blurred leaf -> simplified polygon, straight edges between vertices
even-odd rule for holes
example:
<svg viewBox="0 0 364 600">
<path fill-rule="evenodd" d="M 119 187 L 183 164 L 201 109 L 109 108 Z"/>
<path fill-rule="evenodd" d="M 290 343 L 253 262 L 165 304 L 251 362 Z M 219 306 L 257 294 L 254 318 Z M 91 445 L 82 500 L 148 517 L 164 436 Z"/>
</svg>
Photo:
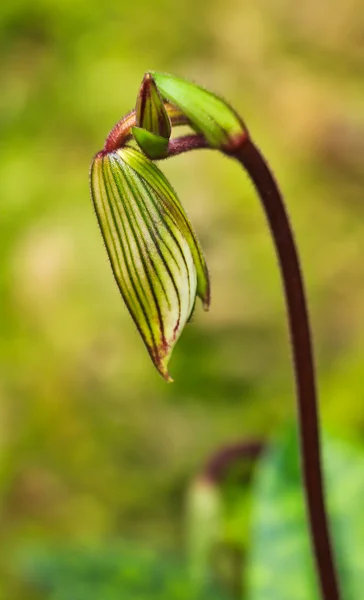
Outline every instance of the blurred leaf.
<svg viewBox="0 0 364 600">
<path fill-rule="evenodd" d="M 225 596 L 210 582 L 203 593 L 197 595 L 183 564 L 172 556 L 129 544 L 112 544 L 106 547 L 92 548 L 68 547 L 51 551 L 44 548 L 30 548 L 21 562 L 20 568 L 27 582 L 46 594 L 47 600 L 117 600 L 122 597 L 131 600 L 208 600 L 224 600 Z"/>
<path fill-rule="evenodd" d="M 200 477 L 195 480 L 190 487 L 187 499 L 187 510 L 186 529 L 191 578 L 197 588 L 202 588 L 207 579 L 210 568 L 212 553 L 220 537 L 222 512 L 220 492 L 216 484 L 206 478 Z"/>
<path fill-rule="evenodd" d="M 309 542 L 300 476 L 296 434 L 291 431 L 266 454 L 258 468 L 255 486 L 255 501 L 253 507 L 252 544 L 248 568 L 248 600 L 319 600 Z M 364 452 L 325 434 L 324 441 L 324 458 L 327 493 L 339 575 L 345 600 L 355 600 L 361 597 L 364 578 L 364 514 L 362 509 L 364 494 Z"/>
</svg>

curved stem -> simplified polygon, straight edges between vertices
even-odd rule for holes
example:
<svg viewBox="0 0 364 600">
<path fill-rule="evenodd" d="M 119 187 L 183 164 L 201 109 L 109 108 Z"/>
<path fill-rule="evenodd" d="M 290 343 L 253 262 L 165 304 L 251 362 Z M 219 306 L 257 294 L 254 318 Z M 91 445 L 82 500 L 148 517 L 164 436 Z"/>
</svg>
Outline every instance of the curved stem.
<svg viewBox="0 0 364 600">
<path fill-rule="evenodd" d="M 340 600 L 340 594 L 329 531 L 328 519 L 325 505 L 323 476 L 321 462 L 319 418 L 314 365 L 308 312 L 303 281 L 298 254 L 291 227 L 280 191 L 268 166 L 260 152 L 247 136 L 234 151 L 225 150 L 226 155 L 236 158 L 246 170 L 253 182 L 260 197 L 273 237 L 283 281 L 288 315 L 296 382 L 302 467 L 307 509 L 312 541 L 322 598 L 326 600 Z M 170 155 L 176 155 L 189 150 L 206 147 L 206 143 L 201 135 L 176 138 Z"/>
<path fill-rule="evenodd" d="M 106 138 L 103 151 L 107 152 L 111 152 L 123 146 L 132 136 L 132 128 L 137 125 L 136 118 L 136 111 L 132 110 L 119 121 L 114 126 Z M 185 125 L 189 125 L 189 120 L 178 108 L 168 103 L 165 103 L 165 108 L 170 119 L 172 125 L 176 126 Z"/>
<path fill-rule="evenodd" d="M 168 147 L 168 157 L 176 156 L 182 153 L 196 149 L 206 149 L 210 147 L 207 142 L 205 138 L 202 134 L 192 134 L 184 136 L 170 140 Z"/>
<path fill-rule="evenodd" d="M 264 448 L 263 442 L 258 440 L 249 440 L 222 447 L 210 457 L 199 474 L 203 478 L 218 484 L 223 480 L 230 466 L 238 461 L 246 461 L 255 462 L 261 454 Z"/>
<path fill-rule="evenodd" d="M 253 182 L 261 199 L 274 241 L 282 276 L 288 313 L 296 380 L 302 465 L 305 492 L 312 539 L 322 596 L 326 600 L 340 600 L 340 595 L 330 538 L 327 515 L 325 505 L 323 479 L 320 451 L 320 437 L 317 396 L 309 320 L 304 288 L 297 250 L 289 221 L 279 189 L 264 159 L 251 140 L 247 140 L 239 148 L 229 155 L 234 157 L 243 165 Z"/>
</svg>

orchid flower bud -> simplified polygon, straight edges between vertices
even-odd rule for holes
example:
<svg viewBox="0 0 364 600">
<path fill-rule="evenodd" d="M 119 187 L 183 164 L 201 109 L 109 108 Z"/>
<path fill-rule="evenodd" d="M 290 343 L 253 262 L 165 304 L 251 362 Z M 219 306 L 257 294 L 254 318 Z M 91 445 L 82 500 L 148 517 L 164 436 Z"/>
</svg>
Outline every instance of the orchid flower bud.
<svg viewBox="0 0 364 600">
<path fill-rule="evenodd" d="M 92 163 L 90 177 L 92 197 L 97 217 L 116 282 L 124 300 L 156 367 L 165 379 L 171 380 L 167 367 L 173 348 L 193 310 L 197 295 L 201 299 L 206 310 L 210 305 L 210 288 L 208 272 L 202 251 L 187 216 L 171 186 L 157 166 L 138 150 L 127 145 L 115 151 L 98 153 Z"/>
<path fill-rule="evenodd" d="M 137 99 L 136 108 L 136 126 L 132 128 L 132 132 L 135 139 L 139 146 L 148 157 L 152 159 L 164 158 L 167 154 L 168 145 L 171 132 L 171 123 L 163 102 L 154 81 L 150 74 L 146 74 L 141 85 Z"/>
<path fill-rule="evenodd" d="M 241 144 L 247 136 L 247 130 L 238 114 L 221 98 L 197 85 L 180 78 L 167 74 L 152 71 L 149 75 L 154 81 L 162 98 L 174 105 L 187 117 L 192 128 L 198 133 L 202 133 L 211 147 L 226 151 L 233 150 Z"/>
</svg>

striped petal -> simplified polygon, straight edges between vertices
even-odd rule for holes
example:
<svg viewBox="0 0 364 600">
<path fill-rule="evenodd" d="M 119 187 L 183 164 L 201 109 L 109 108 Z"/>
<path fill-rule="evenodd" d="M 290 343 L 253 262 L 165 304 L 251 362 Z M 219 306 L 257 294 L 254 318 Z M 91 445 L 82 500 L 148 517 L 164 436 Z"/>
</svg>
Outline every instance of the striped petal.
<svg viewBox="0 0 364 600">
<path fill-rule="evenodd" d="M 163 210 L 170 213 L 171 217 L 175 220 L 189 245 L 192 253 L 197 273 L 197 296 L 202 300 L 205 311 L 209 309 L 210 301 L 210 284 L 208 271 L 205 259 L 200 245 L 189 220 L 175 192 L 164 175 L 153 162 L 145 160 L 145 157 L 138 151 L 133 148 L 124 148 L 117 151 L 123 158 L 144 181 L 148 182 L 152 182 L 153 187 L 157 187 L 160 191 L 160 201 L 163 207 Z"/>
<path fill-rule="evenodd" d="M 198 246 L 191 229 L 188 238 L 186 234 L 188 221 L 171 187 L 155 165 L 139 152 L 128 146 L 111 153 L 100 153 L 95 157 L 91 169 L 91 188 L 93 203 L 117 284 L 133 319 L 158 370 L 167 380 L 171 380 L 167 366 L 173 348 L 192 312 L 198 287 L 197 265 L 200 270 L 200 263 L 195 263 L 195 253 Z"/>
</svg>

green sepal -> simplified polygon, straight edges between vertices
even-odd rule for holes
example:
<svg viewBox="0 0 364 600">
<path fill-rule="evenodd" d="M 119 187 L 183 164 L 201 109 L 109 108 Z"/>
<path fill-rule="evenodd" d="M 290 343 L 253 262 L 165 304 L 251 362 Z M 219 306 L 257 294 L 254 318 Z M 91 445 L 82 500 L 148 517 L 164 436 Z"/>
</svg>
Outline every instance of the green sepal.
<svg viewBox="0 0 364 600">
<path fill-rule="evenodd" d="M 150 132 L 145 129 L 138 127 L 133 127 L 132 130 L 133 136 L 135 140 L 140 148 L 150 159 L 155 160 L 161 159 L 166 157 L 168 153 L 168 146 L 169 142 L 168 138 L 165 138 Z"/>
<path fill-rule="evenodd" d="M 235 111 L 221 98 L 199 86 L 180 78 L 167 74 L 151 71 L 150 75 L 154 80 L 163 99 L 177 106 L 186 116 L 189 120 L 192 128 L 203 135 L 212 147 L 223 149 L 231 149 L 239 145 L 246 137 L 247 131 L 241 119 Z"/>
</svg>

